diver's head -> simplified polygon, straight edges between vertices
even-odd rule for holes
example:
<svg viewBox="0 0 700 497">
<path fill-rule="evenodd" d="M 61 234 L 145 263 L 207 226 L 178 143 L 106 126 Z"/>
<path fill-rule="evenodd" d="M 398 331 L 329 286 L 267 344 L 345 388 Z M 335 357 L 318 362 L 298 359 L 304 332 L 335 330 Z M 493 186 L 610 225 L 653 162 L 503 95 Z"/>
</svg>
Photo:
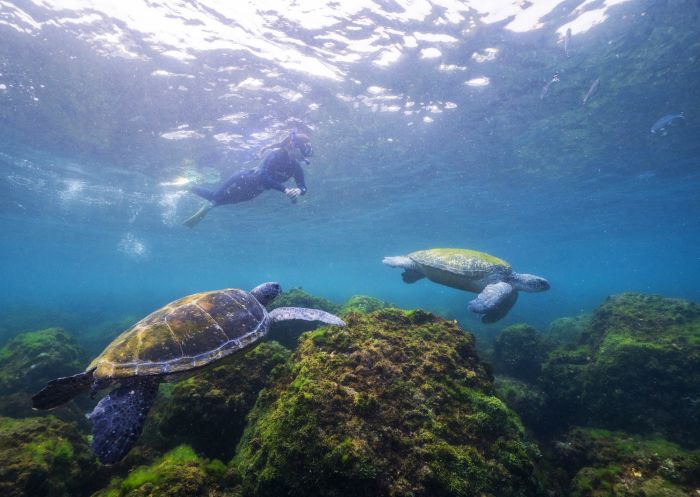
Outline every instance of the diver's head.
<svg viewBox="0 0 700 497">
<path fill-rule="evenodd" d="M 308 158 L 313 157 L 313 149 L 310 142 L 310 138 L 306 134 L 297 132 L 293 130 L 285 141 L 288 146 L 288 150 L 295 155 L 295 159 L 304 161 L 308 164 Z"/>
</svg>

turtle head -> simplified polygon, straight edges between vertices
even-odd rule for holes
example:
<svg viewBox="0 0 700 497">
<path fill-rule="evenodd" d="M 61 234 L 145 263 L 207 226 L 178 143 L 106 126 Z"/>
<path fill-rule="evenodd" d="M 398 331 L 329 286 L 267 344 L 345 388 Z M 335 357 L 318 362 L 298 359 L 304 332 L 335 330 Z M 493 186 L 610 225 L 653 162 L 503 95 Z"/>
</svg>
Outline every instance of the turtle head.
<svg viewBox="0 0 700 497">
<path fill-rule="evenodd" d="M 281 285 L 276 282 L 267 282 L 257 286 L 249 292 L 264 306 L 267 305 L 273 301 L 282 291 Z"/>
<path fill-rule="evenodd" d="M 530 292 L 542 292 L 550 289 L 550 283 L 544 278 L 530 274 L 520 273 L 513 273 L 511 279 L 509 282 L 516 290 Z"/>
</svg>

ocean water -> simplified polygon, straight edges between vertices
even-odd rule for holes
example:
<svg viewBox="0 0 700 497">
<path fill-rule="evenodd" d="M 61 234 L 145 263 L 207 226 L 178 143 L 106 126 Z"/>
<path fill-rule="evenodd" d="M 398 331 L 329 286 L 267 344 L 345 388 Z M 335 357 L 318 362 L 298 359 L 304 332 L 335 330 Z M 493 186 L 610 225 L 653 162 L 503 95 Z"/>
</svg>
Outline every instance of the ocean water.
<svg viewBox="0 0 700 497">
<path fill-rule="evenodd" d="M 138 318 L 181 295 L 226 287 L 250 288 L 269 279 L 341 302 L 355 294 L 369 294 L 405 308 L 421 307 L 458 319 L 464 329 L 494 332 L 507 324 L 524 321 L 543 328 L 553 319 L 592 311 L 607 295 L 632 290 L 700 301 L 700 90 L 700 4 L 696 1 L 609 0 L 593 2 L 573 0 L 498 1 L 304 2 L 101 2 L 36 0 L 0 3 L 0 328 L 0 343 L 20 331 L 59 323 L 80 337 L 124 316 Z M 509 261 L 515 270 L 545 276 L 552 285 L 548 293 L 524 294 L 505 320 L 485 326 L 465 308 L 472 295 L 423 280 L 406 286 L 397 271 L 381 264 L 382 257 L 433 247 L 462 247 L 484 251 Z M 180 224 L 200 205 L 200 199 L 186 190 L 186 184 L 216 184 L 242 168 L 255 166 L 259 149 L 279 140 L 294 127 L 310 134 L 315 154 L 305 169 L 308 192 L 296 205 L 272 190 L 249 202 L 216 208 L 193 230 Z M 663 135 L 649 131 L 661 116 L 683 112 L 686 118 Z M 581 100 L 597 78 L 601 87 L 584 105 Z"/>
</svg>

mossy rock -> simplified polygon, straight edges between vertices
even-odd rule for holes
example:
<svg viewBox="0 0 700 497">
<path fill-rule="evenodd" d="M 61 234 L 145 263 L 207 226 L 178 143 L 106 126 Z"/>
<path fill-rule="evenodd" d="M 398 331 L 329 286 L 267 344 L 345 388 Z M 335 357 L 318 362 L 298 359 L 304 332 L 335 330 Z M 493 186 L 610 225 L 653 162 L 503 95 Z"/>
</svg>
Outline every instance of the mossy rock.
<svg viewBox="0 0 700 497">
<path fill-rule="evenodd" d="M 514 324 L 502 330 L 494 344 L 491 360 L 495 373 L 506 375 L 526 381 L 535 382 L 540 374 L 543 360 L 552 346 L 538 330 L 526 324 Z"/>
<path fill-rule="evenodd" d="M 700 305 L 687 301 L 652 295 L 628 293 L 610 297 L 595 311 L 579 345 L 560 348 L 550 354 L 543 365 L 542 386 L 553 403 L 552 410 L 571 416 L 569 422 L 586 425 L 591 424 L 610 429 L 621 429 L 637 433 L 660 433 L 673 440 L 690 445 L 700 443 L 700 328 Z"/>
<path fill-rule="evenodd" d="M 387 309 L 368 314 L 351 313 L 344 328 L 322 328 L 304 335 L 286 369 L 261 393 L 232 464 L 240 474 L 243 495 L 256 496 L 412 496 L 481 496 L 486 495 L 521 496 L 537 495 L 538 485 L 532 475 L 537 449 L 525 440 L 519 418 L 495 396 L 491 379 L 475 354 L 473 337 L 453 323 L 424 312 Z"/>
<path fill-rule="evenodd" d="M 294 288 L 279 295 L 272 303 L 267 306 L 268 312 L 279 307 L 299 307 L 320 309 L 337 315 L 342 307 L 322 297 L 315 296 L 306 292 L 301 288 Z M 288 321 L 274 324 L 269 331 L 268 339 L 277 341 L 289 349 L 295 349 L 299 336 L 303 333 L 317 328 L 318 324 L 314 322 L 300 321 Z"/>
<path fill-rule="evenodd" d="M 154 426 L 160 431 L 161 442 L 171 446 L 181 443 L 190 444 L 197 451 L 207 456 L 226 460 L 232 457 L 245 425 L 246 416 L 253 406 L 259 392 L 266 384 L 271 371 L 289 358 L 290 351 L 276 342 L 264 342 L 242 355 L 226 360 L 214 367 L 164 389 L 151 414 Z M 154 434 L 150 431 L 145 436 Z"/>
<path fill-rule="evenodd" d="M 545 433 L 550 429 L 552 415 L 547 408 L 546 395 L 534 385 L 507 376 L 497 375 L 495 379 L 496 394 L 506 405 L 517 413 L 525 426 L 537 433 Z"/>
<path fill-rule="evenodd" d="M 553 342 L 560 344 L 577 344 L 590 323 L 591 316 L 587 314 L 583 314 L 578 316 L 558 318 L 550 323 L 545 334 L 547 338 Z"/>
<path fill-rule="evenodd" d="M 60 328 L 49 328 L 43 330 L 21 333 L 9 341 L 0 351 L 0 415 L 19 417 L 32 415 L 30 396 L 45 386 L 46 382 L 58 377 L 72 375 L 83 370 L 88 360 L 84 350 L 71 335 Z M 71 405 L 60 410 L 61 417 L 72 416 Z"/>
<path fill-rule="evenodd" d="M 354 295 L 344 303 L 339 312 L 342 315 L 346 315 L 350 313 L 357 312 L 366 314 L 377 310 L 394 307 L 389 303 L 374 297 L 363 295 Z"/>
<path fill-rule="evenodd" d="M 93 497 L 221 497 L 228 495 L 224 489 L 229 478 L 230 473 L 225 464 L 219 460 L 209 460 L 198 456 L 190 446 L 182 445 L 170 451 L 148 466 L 141 466 L 134 469 L 123 478 L 114 478 L 108 487 L 96 493 Z"/>
<path fill-rule="evenodd" d="M 63 422 L 52 416 L 21 419 L 0 417 L 0 494 L 4 497 L 73 497 L 90 495 L 99 485 L 100 474 L 95 460 L 91 453 L 86 438 L 77 431 L 75 424 Z"/>
<path fill-rule="evenodd" d="M 700 451 L 687 451 L 672 443 L 659 437 L 646 437 L 631 435 L 626 433 L 586 428 L 573 428 L 556 446 L 558 460 L 566 465 L 573 476 L 570 487 L 571 497 L 596 497 L 600 496 L 621 497 L 684 497 L 693 494 L 700 486 Z"/>
</svg>

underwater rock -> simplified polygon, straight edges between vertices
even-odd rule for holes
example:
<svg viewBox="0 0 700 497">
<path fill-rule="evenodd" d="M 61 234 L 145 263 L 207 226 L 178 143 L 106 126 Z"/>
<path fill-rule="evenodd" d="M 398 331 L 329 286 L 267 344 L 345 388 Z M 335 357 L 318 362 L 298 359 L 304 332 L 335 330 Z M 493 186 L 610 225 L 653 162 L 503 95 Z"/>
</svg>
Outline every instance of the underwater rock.
<svg viewBox="0 0 700 497">
<path fill-rule="evenodd" d="M 521 381 L 517 379 L 505 376 L 497 375 L 494 382 L 497 395 L 506 405 L 517 413 L 522 421 L 523 425 L 537 433 L 545 432 L 549 429 L 551 413 L 546 408 L 546 395 L 536 387 L 529 383 Z"/>
<path fill-rule="evenodd" d="M 348 314 L 346 328 L 323 328 L 304 334 L 294 355 L 268 388 L 261 392 L 232 464 L 240 473 L 242 494 L 249 496 L 355 496 L 480 496 L 484 495 L 517 496 L 539 495 L 538 482 L 533 476 L 538 449 L 525 440 L 520 419 L 495 396 L 492 381 L 475 353 L 473 337 L 455 324 L 419 310 L 409 312 L 391 308 L 368 314 Z"/>
<path fill-rule="evenodd" d="M 570 344 L 577 343 L 583 334 L 590 322 L 591 316 L 587 314 L 583 314 L 575 317 L 565 317 L 557 319 L 551 322 L 547 329 L 545 336 L 552 341 L 561 344 Z"/>
<path fill-rule="evenodd" d="M 549 354 L 543 368 L 542 385 L 551 403 L 550 408 L 576 424 L 589 425 L 638 433 L 660 433 L 672 440 L 691 446 L 700 442 L 700 305 L 688 301 L 634 293 L 626 293 L 610 297 L 595 311 L 579 345 L 563 347 Z"/>
<path fill-rule="evenodd" d="M 301 288 L 292 288 L 291 290 L 281 293 L 273 302 L 266 306 L 267 310 L 270 311 L 279 307 L 299 307 L 320 309 L 333 314 L 338 314 L 341 308 L 341 306 L 321 297 L 314 296 L 306 292 Z M 275 323 L 271 328 L 268 334 L 268 339 L 277 341 L 289 349 L 295 349 L 299 336 L 304 332 L 312 330 L 318 327 L 318 323 L 305 321 L 286 321 L 288 322 Z"/>
<path fill-rule="evenodd" d="M 181 445 L 168 452 L 148 466 L 141 466 L 134 469 L 123 478 L 114 478 L 108 487 L 94 494 L 93 497 L 221 497 L 229 495 L 223 491 L 221 485 L 225 485 L 228 480 L 228 470 L 225 464 L 219 460 L 209 460 L 198 456 L 190 446 Z"/>
<path fill-rule="evenodd" d="M 555 456 L 559 465 L 564 464 L 571 478 L 570 497 L 684 497 L 697 494 L 700 484 L 700 451 L 687 451 L 659 437 L 644 437 L 598 429 L 572 428 L 563 439 L 555 444 Z"/>
<path fill-rule="evenodd" d="M 20 417 L 32 415 L 30 397 L 44 386 L 46 382 L 57 377 L 72 375 L 84 369 L 87 362 L 84 350 L 69 333 L 60 328 L 49 328 L 43 330 L 21 333 L 9 341 L 0 351 L 0 415 Z M 71 411 L 72 405 L 58 411 L 63 418 L 66 410 Z"/>
<path fill-rule="evenodd" d="M 154 406 L 152 427 L 159 427 L 161 442 L 171 446 L 187 442 L 197 451 L 211 457 L 226 459 L 232 457 L 245 425 L 246 416 L 253 406 L 260 390 L 266 385 L 269 374 L 277 366 L 287 361 L 290 351 L 276 342 L 264 342 L 243 354 L 223 361 L 216 366 L 175 384 L 169 389 L 165 389 Z M 144 436 L 144 443 L 153 443 L 151 428 Z"/>
<path fill-rule="evenodd" d="M 541 365 L 546 355 L 552 347 L 542 334 L 534 328 L 525 324 L 516 324 L 503 329 L 495 341 L 491 360 L 495 373 L 506 375 L 526 381 L 532 382 L 536 381 L 541 371 Z"/>
<path fill-rule="evenodd" d="M 69 497 L 88 496 L 100 486 L 100 471 L 94 458 L 91 453 L 86 438 L 77 431 L 75 424 L 63 422 L 52 416 L 40 418 L 17 419 L 0 417 L 0 494 L 4 497 Z"/>
<path fill-rule="evenodd" d="M 342 316 L 353 312 L 357 312 L 366 314 L 377 310 L 394 307 L 389 303 L 374 297 L 363 295 L 354 295 L 344 303 L 339 312 Z"/>
</svg>

